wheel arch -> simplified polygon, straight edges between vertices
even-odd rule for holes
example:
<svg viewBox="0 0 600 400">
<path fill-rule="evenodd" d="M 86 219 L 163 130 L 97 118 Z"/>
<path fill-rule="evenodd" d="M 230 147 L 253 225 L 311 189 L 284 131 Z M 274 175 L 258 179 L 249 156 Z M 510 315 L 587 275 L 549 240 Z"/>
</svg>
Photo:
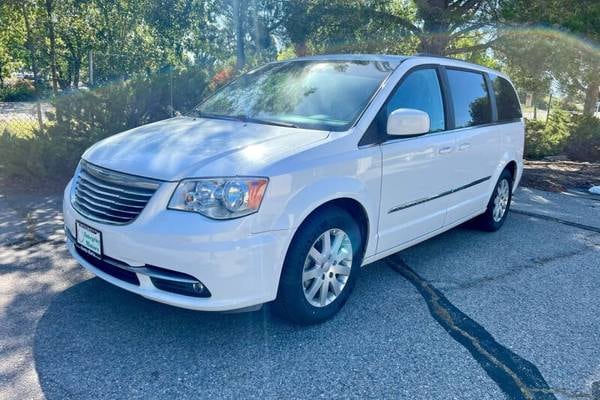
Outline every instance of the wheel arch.
<svg viewBox="0 0 600 400">
<path fill-rule="evenodd" d="M 504 170 L 508 170 L 511 174 L 513 179 L 513 184 L 516 179 L 518 170 L 516 169 L 518 168 L 517 164 L 515 160 L 512 160 L 508 162 L 504 169 Z"/>
<path fill-rule="evenodd" d="M 316 207 L 306 215 L 294 233 L 294 237 L 302 227 L 304 225 L 309 222 L 312 217 L 323 210 L 332 207 L 338 208 L 343 210 L 350 214 L 357 224 L 360 230 L 363 243 L 362 242 L 363 249 L 362 247 L 363 257 L 369 242 L 369 236 L 371 232 L 369 224 L 370 222 L 368 214 L 365 207 L 359 201 L 354 198 L 348 197 L 341 197 L 329 200 Z"/>
<path fill-rule="evenodd" d="M 490 199 L 496 183 L 503 171 L 508 170 L 511 174 L 513 179 L 512 186 L 512 191 L 514 192 L 518 186 L 521 178 L 522 173 L 523 163 L 518 161 L 518 158 L 516 158 L 507 153 L 503 155 L 503 156 L 496 168 L 493 175 L 491 177 L 489 188 Z"/>
</svg>

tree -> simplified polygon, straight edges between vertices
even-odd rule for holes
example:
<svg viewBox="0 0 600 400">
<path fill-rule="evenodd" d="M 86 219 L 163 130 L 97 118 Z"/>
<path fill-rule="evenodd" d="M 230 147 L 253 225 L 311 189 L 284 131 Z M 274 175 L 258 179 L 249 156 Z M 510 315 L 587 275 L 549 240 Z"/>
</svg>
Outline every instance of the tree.
<svg viewBox="0 0 600 400">
<path fill-rule="evenodd" d="M 309 37 L 311 33 L 316 27 L 318 23 L 319 2 L 312 0 L 298 0 L 296 1 L 285 2 L 284 7 L 283 19 L 282 24 L 284 25 L 287 35 L 293 46 L 296 55 L 300 57 L 307 55 L 308 49 L 307 49 Z"/>
<path fill-rule="evenodd" d="M 508 21 L 529 25 L 541 25 L 551 26 L 573 34 L 580 35 L 589 40 L 600 41 L 600 3 L 596 0 L 504 0 L 503 5 L 503 17 Z M 566 91 L 578 91 L 584 93 L 584 113 L 590 114 L 594 112 L 599 93 L 600 83 L 600 54 L 598 50 L 579 41 L 570 40 L 566 34 L 559 50 L 561 51 L 560 57 L 555 57 L 555 63 L 554 67 L 556 77 Z"/>
<path fill-rule="evenodd" d="M 55 20 L 53 0 L 45 0 L 46 19 L 46 23 L 48 31 L 48 36 L 50 43 L 50 63 L 52 79 L 52 83 L 53 93 L 56 94 L 58 90 L 58 78 L 56 60 L 56 37 L 54 29 Z"/>
<path fill-rule="evenodd" d="M 532 96 L 534 111 L 534 119 L 537 119 L 537 101 L 549 94 L 552 83 L 556 78 L 556 73 L 553 69 L 556 57 L 556 50 L 559 45 L 553 37 L 534 35 L 524 32 L 516 31 L 504 33 L 494 46 L 496 57 L 502 62 L 503 68 L 511 77 L 513 82 L 517 88 L 524 91 Z"/>
<path fill-rule="evenodd" d="M 234 25 L 235 32 L 236 48 L 236 70 L 240 70 L 245 65 L 246 61 L 245 51 L 244 47 L 245 35 L 244 17 L 247 10 L 247 0 L 233 0 L 232 13 L 232 17 Z"/>
<path fill-rule="evenodd" d="M 476 51 L 484 51 L 496 40 L 492 30 L 498 22 L 498 11 L 497 2 L 493 0 L 415 0 L 413 4 L 405 5 L 405 1 L 400 3 L 403 7 L 397 5 L 395 10 L 399 9 L 403 12 L 388 13 L 375 10 L 382 20 L 392 22 L 418 37 L 419 41 L 418 50 L 424 53 L 442 55 L 450 55 Z M 478 38 L 477 44 L 464 47 L 455 45 L 463 38 Z"/>
<path fill-rule="evenodd" d="M 4 87 L 4 77 L 9 76 L 10 73 L 23 67 L 27 62 L 27 55 L 26 50 L 22 45 L 25 41 L 25 34 L 20 14 L 15 13 L 10 3 L 0 4 L 0 87 Z"/>
<path fill-rule="evenodd" d="M 55 13 L 57 16 L 57 21 L 55 25 L 58 39 L 58 54 L 59 60 L 57 64 L 60 87 L 64 89 L 70 87 L 78 88 L 81 78 L 81 74 L 88 54 L 97 44 L 96 33 L 94 26 L 99 16 L 98 9 L 90 2 L 81 2 L 77 0 L 63 0 L 57 4 Z"/>
</svg>

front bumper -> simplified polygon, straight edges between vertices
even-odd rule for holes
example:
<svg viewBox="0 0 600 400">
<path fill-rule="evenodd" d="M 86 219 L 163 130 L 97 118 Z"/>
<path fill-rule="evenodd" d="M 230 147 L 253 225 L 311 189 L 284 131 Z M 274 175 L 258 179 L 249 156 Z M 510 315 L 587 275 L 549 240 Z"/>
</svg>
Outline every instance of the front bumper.
<svg viewBox="0 0 600 400">
<path fill-rule="evenodd" d="M 208 311 L 224 311 L 240 309 L 275 300 L 283 261 L 291 233 L 286 230 L 251 234 L 250 217 L 224 221 L 214 221 L 196 214 L 167 210 L 166 205 L 176 183 L 163 183 L 137 219 L 128 225 L 108 225 L 89 220 L 73 209 L 69 196 L 71 183 L 67 186 L 63 200 L 64 223 L 67 231 L 67 247 L 74 258 L 84 267 L 99 277 L 117 286 L 152 300 L 188 309 Z M 123 280 L 96 267 L 79 254 L 73 242 L 77 220 L 102 232 L 103 254 L 128 266 L 130 271 L 135 271 L 139 285 Z M 157 288 L 144 267 L 149 265 L 194 277 L 210 290 L 210 297 L 202 298 L 179 294 Z"/>
</svg>

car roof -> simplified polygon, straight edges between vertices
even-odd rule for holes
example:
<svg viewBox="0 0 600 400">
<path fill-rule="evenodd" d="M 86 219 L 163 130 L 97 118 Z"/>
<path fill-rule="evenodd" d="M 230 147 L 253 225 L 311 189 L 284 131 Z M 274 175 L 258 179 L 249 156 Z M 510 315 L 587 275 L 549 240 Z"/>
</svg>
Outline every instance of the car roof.
<svg viewBox="0 0 600 400">
<path fill-rule="evenodd" d="M 498 71 L 476 64 L 453 58 L 436 55 L 424 54 L 418 54 L 409 56 L 405 55 L 368 54 L 325 54 L 323 55 L 318 55 L 301 57 L 284 61 L 299 61 L 304 60 L 308 61 L 312 60 L 316 61 L 320 60 L 325 61 L 384 61 L 393 62 L 399 64 L 408 59 L 417 59 L 421 60 L 423 64 L 429 63 L 471 69 L 479 71 L 491 73 L 509 79 L 506 75 Z"/>
<path fill-rule="evenodd" d="M 296 60 L 312 60 L 335 61 L 392 61 L 399 62 L 403 61 L 408 58 L 407 56 L 395 55 L 373 54 L 325 54 L 323 55 L 306 56 L 293 59 Z"/>
</svg>

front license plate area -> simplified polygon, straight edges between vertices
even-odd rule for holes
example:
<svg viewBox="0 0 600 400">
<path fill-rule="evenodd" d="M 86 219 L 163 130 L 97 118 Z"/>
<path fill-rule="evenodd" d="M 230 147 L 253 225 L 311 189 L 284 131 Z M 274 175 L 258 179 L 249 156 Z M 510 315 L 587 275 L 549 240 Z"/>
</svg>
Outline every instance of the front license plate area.
<svg viewBox="0 0 600 400">
<path fill-rule="evenodd" d="M 100 259 L 102 258 L 102 236 L 101 232 L 78 221 L 76 221 L 76 235 L 77 243 L 81 249 L 85 251 L 89 254 Z"/>
</svg>

